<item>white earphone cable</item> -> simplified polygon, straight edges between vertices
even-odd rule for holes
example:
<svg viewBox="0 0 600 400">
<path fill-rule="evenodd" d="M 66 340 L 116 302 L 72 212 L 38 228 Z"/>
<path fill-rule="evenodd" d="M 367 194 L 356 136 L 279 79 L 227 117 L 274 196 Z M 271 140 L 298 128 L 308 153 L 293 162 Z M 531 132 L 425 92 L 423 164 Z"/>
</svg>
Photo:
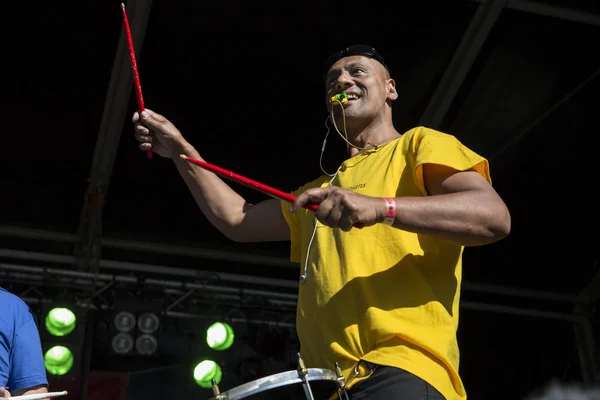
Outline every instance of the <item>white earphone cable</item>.
<svg viewBox="0 0 600 400">
<path fill-rule="evenodd" d="M 301 284 L 306 282 L 308 277 L 308 262 L 313 241 L 315 237 L 317 229 L 319 226 L 319 222 L 316 218 L 314 219 L 315 223 L 314 228 L 308 246 L 306 254 L 303 272 L 299 279 Z M 332 176 L 328 186 L 332 185 L 339 172 L 341 165 Z"/>
</svg>

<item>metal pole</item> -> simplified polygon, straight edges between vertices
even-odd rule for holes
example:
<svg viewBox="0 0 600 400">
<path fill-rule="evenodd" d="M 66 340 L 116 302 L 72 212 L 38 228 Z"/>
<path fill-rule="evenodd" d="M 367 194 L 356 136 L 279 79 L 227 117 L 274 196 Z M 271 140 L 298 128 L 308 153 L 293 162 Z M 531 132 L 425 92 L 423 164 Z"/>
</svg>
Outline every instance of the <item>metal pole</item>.
<svg viewBox="0 0 600 400">
<path fill-rule="evenodd" d="M 600 383 L 598 375 L 598 369 L 596 362 L 597 353 L 593 329 L 588 316 L 589 313 L 580 306 L 576 306 L 574 310 L 575 316 L 579 318 L 579 322 L 574 327 L 578 354 L 583 383 L 593 385 Z"/>
<path fill-rule="evenodd" d="M 576 87 L 539 115 L 532 119 L 522 124 L 514 133 L 506 135 L 509 139 L 503 140 L 498 143 L 491 148 L 498 150 L 488 151 L 493 154 L 487 158 L 491 161 L 494 160 L 512 146 L 518 142 L 562 105 L 597 77 L 600 75 L 600 67 Z"/>
<path fill-rule="evenodd" d="M 463 282 L 461 286 L 465 290 L 476 292 L 491 293 L 509 296 L 535 299 L 562 302 L 572 303 L 576 301 L 576 296 L 568 294 L 555 293 L 529 289 L 521 289 L 509 287 L 499 286 L 489 284 L 468 282 Z"/>
<path fill-rule="evenodd" d="M 157 265 L 150 265 L 137 263 L 108 260 L 100 260 L 99 265 L 104 272 L 109 269 L 132 272 L 140 272 L 192 278 L 200 280 L 231 282 L 290 288 L 297 288 L 298 284 L 296 281 L 263 277 L 215 272 L 203 271 L 192 269 L 186 269 Z M 0 249 L 0 256 L 5 257 L 11 257 L 17 259 L 60 263 L 70 265 L 74 262 L 74 256 L 51 254 L 16 250 L 6 249 Z"/>
<path fill-rule="evenodd" d="M 102 210 L 119 143 L 132 89 L 132 76 L 124 29 L 122 28 L 114 61 L 103 113 L 88 181 L 88 187 L 85 195 L 78 228 L 78 235 L 79 239 L 74 250 L 78 269 L 83 270 L 96 271 L 100 260 L 101 246 L 100 239 L 102 235 Z M 138 56 L 142 47 L 152 2 L 151 0 L 128 0 L 127 5 L 127 11 L 130 22 L 131 33 Z M 115 2 L 115 13 L 122 13 L 119 5 Z"/>
<path fill-rule="evenodd" d="M 536 2 L 524 0 L 510 0 L 506 6 L 507 8 L 549 17 L 576 22 L 586 24 L 600 26 L 600 15 L 590 13 L 583 11 L 560 7 L 540 2 Z M 470 0 L 482 4 L 490 0 Z M 565 5 L 570 2 L 565 1 Z"/>
<path fill-rule="evenodd" d="M 84 340 L 82 352 L 81 373 L 81 391 L 80 396 L 81 400 L 87 400 L 88 388 L 89 374 L 94 342 L 95 322 L 95 318 L 96 316 L 94 312 L 87 312 L 85 318 L 86 318 L 85 325 Z"/>
<path fill-rule="evenodd" d="M 599 368 L 597 362 L 600 355 L 598 351 L 595 339 L 594 330 L 591 323 L 593 316 L 593 311 L 600 296 L 600 269 L 598 269 L 598 261 L 595 259 L 593 267 L 597 272 L 577 297 L 578 302 L 574 305 L 573 314 L 581 317 L 581 322 L 574 327 L 581 370 L 584 383 L 591 384 L 596 384 L 600 383 Z"/>
<path fill-rule="evenodd" d="M 581 321 L 581 317 L 569 314 L 522 308 L 500 305 L 496 305 L 467 301 L 461 301 L 460 306 L 465 309 L 490 312 L 504 314 L 520 316 L 543 318 L 544 319 L 551 319 L 568 321 L 573 323 L 577 323 Z"/>
<path fill-rule="evenodd" d="M 433 95 L 421 119 L 420 124 L 434 129 L 439 127 L 449 108 L 465 79 L 479 52 L 506 3 L 506 0 L 494 0 L 489 3 L 484 3 L 479 6 L 456 51 Z"/>
<path fill-rule="evenodd" d="M 297 300 L 297 294 L 252 289 L 236 288 L 184 281 L 177 281 L 161 279 L 146 278 L 142 279 L 137 277 L 129 276 L 105 274 L 96 274 L 89 272 L 74 271 L 52 268 L 17 265 L 0 262 L 0 271 L 9 271 L 11 276 L 21 279 L 29 279 L 32 281 L 42 281 L 49 275 L 77 279 L 74 283 L 88 284 L 95 281 L 97 286 L 101 286 L 108 282 L 115 282 L 136 285 L 144 284 L 163 288 L 188 290 L 192 289 L 202 291 L 232 294 L 236 294 L 240 296 L 247 295 L 252 295 L 268 297 L 275 297 L 280 299 Z"/>
<path fill-rule="evenodd" d="M 110 248 L 124 250 L 140 251 L 158 254 L 169 254 L 174 255 L 233 262 L 248 264 L 253 264 L 298 269 L 298 263 L 291 262 L 288 258 L 281 257 L 260 255 L 249 253 L 234 252 L 203 248 L 199 246 L 193 247 L 178 246 L 156 243 L 114 239 L 108 238 L 100 238 L 100 243 L 103 248 Z M 79 236 L 62 232 L 39 230 L 17 227 L 0 225 L 0 236 L 5 236 L 36 240 L 53 241 L 64 243 L 77 243 Z"/>
</svg>

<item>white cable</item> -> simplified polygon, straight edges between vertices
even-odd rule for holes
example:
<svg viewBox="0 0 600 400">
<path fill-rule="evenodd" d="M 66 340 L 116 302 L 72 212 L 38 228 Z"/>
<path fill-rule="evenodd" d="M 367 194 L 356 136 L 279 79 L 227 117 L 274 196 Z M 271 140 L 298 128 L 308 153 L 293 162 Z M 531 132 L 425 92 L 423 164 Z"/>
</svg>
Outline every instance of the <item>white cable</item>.
<svg viewBox="0 0 600 400">
<path fill-rule="evenodd" d="M 323 167 L 322 162 L 324 151 L 326 146 L 326 142 L 330 131 L 330 129 L 328 125 L 328 121 L 330 120 L 330 116 L 329 115 L 325 121 L 325 126 L 327 130 L 325 136 L 322 147 L 319 160 L 320 167 L 322 171 L 325 175 L 331 176 L 335 176 L 335 174 L 331 174 L 326 172 Z"/>
<path fill-rule="evenodd" d="M 302 284 L 306 282 L 308 277 L 308 262 L 311 248 L 319 223 L 315 216 L 315 224 L 313 232 L 310 240 L 308 246 L 305 261 L 303 273 L 300 277 L 300 283 Z M 339 172 L 341 165 L 332 176 L 328 186 L 332 185 Z"/>
<path fill-rule="evenodd" d="M 328 122 L 332 118 L 328 115 L 326 119 L 324 124 L 327 130 L 325 136 L 322 146 L 319 161 L 320 167 L 323 173 L 328 176 L 332 177 L 328 185 L 331 186 L 337 175 L 339 171 L 339 167 L 334 174 L 327 173 L 323 168 L 322 161 L 327 139 L 330 131 L 330 127 L 328 126 Z M 308 262 L 310 251 L 318 226 L 319 222 L 315 219 L 315 226 L 309 242 L 305 261 L 303 274 L 300 277 L 300 283 L 305 283 L 307 279 L 308 275 Z"/>
<path fill-rule="evenodd" d="M 308 261 L 310 253 L 311 246 L 316 233 L 317 228 L 319 223 L 315 217 L 315 224 L 313 232 L 311 238 L 309 242 L 306 256 L 305 261 L 304 269 L 303 273 L 300 278 L 300 282 L 301 284 L 306 282 L 308 275 Z"/>
</svg>

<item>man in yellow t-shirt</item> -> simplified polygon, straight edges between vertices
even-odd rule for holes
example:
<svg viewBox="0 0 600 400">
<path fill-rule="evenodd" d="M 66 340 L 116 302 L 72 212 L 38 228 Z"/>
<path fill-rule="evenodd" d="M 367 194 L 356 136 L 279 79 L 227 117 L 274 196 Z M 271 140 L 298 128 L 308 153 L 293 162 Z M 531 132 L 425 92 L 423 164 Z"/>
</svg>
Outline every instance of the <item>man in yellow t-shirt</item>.
<svg viewBox="0 0 600 400">
<path fill-rule="evenodd" d="M 293 205 L 273 199 L 250 205 L 216 175 L 181 159 L 180 153 L 202 160 L 198 152 L 166 118 L 149 110 L 134 117 L 136 136 L 141 148 L 172 159 L 202 211 L 212 224 L 230 239 L 241 242 L 291 240 L 291 259 L 300 262 L 297 325 L 303 359 L 307 367 L 332 369 L 336 361 L 344 373 L 350 399 L 467 399 L 459 374 L 459 351 L 456 338 L 458 319 L 463 247 L 489 244 L 507 236 L 510 230 L 510 215 L 504 203 L 492 187 L 487 160 L 468 149 L 453 136 L 420 126 L 400 135 L 393 126 L 391 104 L 398 96 L 395 84 L 382 57 L 371 46 L 355 45 L 333 54 L 325 64 L 325 98 L 334 127 L 346 142 L 349 157 L 332 176 L 325 175 L 299 188 Z M 319 205 L 315 212 L 304 208 L 310 203 Z"/>
</svg>

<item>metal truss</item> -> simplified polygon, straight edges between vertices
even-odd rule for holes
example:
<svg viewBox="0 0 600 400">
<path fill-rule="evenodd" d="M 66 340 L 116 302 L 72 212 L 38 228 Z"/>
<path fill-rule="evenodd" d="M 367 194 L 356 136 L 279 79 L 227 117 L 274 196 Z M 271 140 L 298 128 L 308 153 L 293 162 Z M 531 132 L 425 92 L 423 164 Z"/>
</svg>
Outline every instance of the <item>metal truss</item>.
<svg viewBox="0 0 600 400">
<path fill-rule="evenodd" d="M 85 306 L 107 309 L 112 305 L 111 294 L 116 290 L 126 291 L 133 297 L 141 295 L 161 302 L 164 314 L 175 318 L 228 319 L 233 322 L 244 322 L 294 329 L 298 281 L 286 279 L 226 273 L 210 269 L 210 263 L 202 263 L 206 269 L 199 270 L 167 265 L 159 265 L 100 259 L 97 272 L 73 270 L 75 256 L 15 249 L 0 248 L 0 279 L 20 289 L 23 297 L 38 301 L 51 301 L 56 291 L 65 290 L 76 294 L 77 301 Z M 465 293 L 500 296 L 504 299 L 501 305 L 483 301 L 462 300 L 462 309 L 560 321 L 572 324 L 575 330 L 579 358 L 583 380 L 587 383 L 598 383 L 597 352 L 591 320 L 591 314 L 600 297 L 600 274 L 578 295 L 529 290 L 472 282 L 463 282 L 462 288 Z M 117 248 L 135 252 L 173 254 L 198 259 L 228 260 L 233 263 L 264 264 L 287 269 L 291 264 L 286 260 L 275 257 L 261 256 L 257 258 L 244 257 L 234 253 L 200 248 L 188 249 L 138 242 L 114 241 L 104 238 L 105 242 Z M 0 236 L 5 235 L 50 240 L 60 239 L 70 243 L 74 238 L 70 235 L 41 231 L 19 230 L 0 226 Z M 535 302 L 536 306 L 526 307 L 528 302 Z M 90 291 L 82 291 L 81 288 L 94 288 Z"/>
<path fill-rule="evenodd" d="M 114 261 L 100 261 L 100 268 L 114 268 L 108 273 L 101 272 L 73 271 L 70 267 L 74 257 L 66 255 L 46 254 L 16 250 L 0 249 L 0 259 L 10 259 L 14 262 L 0 262 L 0 279 L 6 287 L 31 303 L 49 302 L 58 297 L 64 297 L 67 293 L 69 299 L 80 306 L 107 311 L 112 309 L 115 303 L 114 293 L 118 292 L 131 300 L 155 303 L 165 316 L 177 318 L 220 319 L 232 322 L 241 322 L 287 328 L 293 328 L 297 296 L 292 292 L 274 291 L 245 287 L 242 282 L 257 287 L 257 279 L 229 274 L 216 277 L 212 271 L 193 278 L 183 270 L 174 268 L 174 273 L 165 274 L 164 267 L 147 265 L 149 271 L 144 271 L 144 265 Z M 270 280 L 272 287 L 291 283 L 286 281 Z M 52 263 L 52 267 L 42 265 Z"/>
</svg>

